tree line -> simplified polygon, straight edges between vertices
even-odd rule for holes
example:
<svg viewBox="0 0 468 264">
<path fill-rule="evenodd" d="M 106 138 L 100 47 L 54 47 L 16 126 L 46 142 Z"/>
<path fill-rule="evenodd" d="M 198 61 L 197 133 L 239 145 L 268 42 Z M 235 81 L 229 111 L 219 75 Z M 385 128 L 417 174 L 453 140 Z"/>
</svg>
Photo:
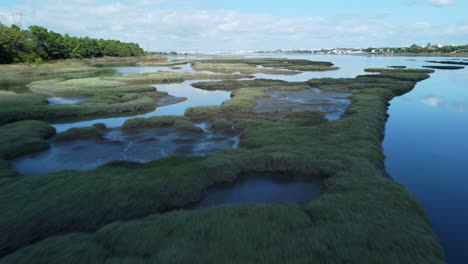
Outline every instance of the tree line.
<svg viewBox="0 0 468 264">
<path fill-rule="evenodd" d="M 395 54 L 402 53 L 464 53 L 468 52 L 468 45 L 462 45 L 454 46 L 456 45 L 444 46 L 438 46 L 428 43 L 425 47 L 414 44 L 409 47 L 391 48 L 375 48 L 371 47 L 363 51 L 370 53 L 397 53 Z"/>
<path fill-rule="evenodd" d="M 49 30 L 40 26 L 31 26 L 27 29 L 23 30 L 16 25 L 8 26 L 0 24 L 0 64 L 19 63 L 40 63 L 44 61 L 61 59 L 78 58 L 93 58 L 105 56 L 114 56 L 118 57 L 133 56 L 141 56 L 146 53 L 135 43 L 127 43 L 116 40 L 95 39 L 87 37 L 72 37 L 67 34 L 63 35 Z"/>
</svg>

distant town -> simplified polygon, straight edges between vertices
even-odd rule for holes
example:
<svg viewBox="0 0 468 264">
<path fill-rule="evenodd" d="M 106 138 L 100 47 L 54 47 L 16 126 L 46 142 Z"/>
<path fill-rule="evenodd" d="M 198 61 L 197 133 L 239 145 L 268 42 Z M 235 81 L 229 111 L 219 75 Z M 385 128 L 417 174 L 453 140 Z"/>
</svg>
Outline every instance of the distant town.
<svg viewBox="0 0 468 264">
<path fill-rule="evenodd" d="M 455 55 L 459 53 L 464 54 L 468 53 L 468 45 L 445 45 L 428 43 L 427 45 L 423 46 L 415 44 L 408 47 L 386 47 L 376 48 L 372 47 L 366 48 L 342 48 L 298 49 L 281 49 L 270 51 L 186 51 L 156 52 L 152 52 L 153 54 L 166 55 L 177 55 L 200 54 L 240 54 L 238 55 L 247 54 L 307 54 L 369 54 L 396 55 L 407 54 L 431 54 L 429 53 L 440 54 Z"/>
</svg>

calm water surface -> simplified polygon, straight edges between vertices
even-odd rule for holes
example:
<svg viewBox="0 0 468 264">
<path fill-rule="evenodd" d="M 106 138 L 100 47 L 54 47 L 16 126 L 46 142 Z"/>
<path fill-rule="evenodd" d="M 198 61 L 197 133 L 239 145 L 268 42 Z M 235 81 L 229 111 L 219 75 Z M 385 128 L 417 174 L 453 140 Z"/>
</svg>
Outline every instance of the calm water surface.
<svg viewBox="0 0 468 264">
<path fill-rule="evenodd" d="M 242 204 L 251 203 L 268 203 L 279 204 L 291 202 L 298 203 L 306 203 L 320 196 L 321 192 L 321 181 L 318 179 L 293 178 L 288 174 L 263 172 L 265 173 L 253 173 L 242 176 L 233 183 L 215 186 L 207 190 L 207 195 L 198 203 L 192 207 L 193 209 L 208 208 L 216 207 L 222 205 Z"/>
</svg>

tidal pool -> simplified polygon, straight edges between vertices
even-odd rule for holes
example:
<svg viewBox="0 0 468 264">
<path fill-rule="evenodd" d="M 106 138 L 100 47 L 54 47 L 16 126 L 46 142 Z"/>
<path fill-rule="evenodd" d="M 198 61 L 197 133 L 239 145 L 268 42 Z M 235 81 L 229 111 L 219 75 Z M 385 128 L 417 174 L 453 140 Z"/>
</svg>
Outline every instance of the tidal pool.
<svg viewBox="0 0 468 264">
<path fill-rule="evenodd" d="M 113 70 L 122 75 L 134 74 L 143 73 L 154 72 L 163 71 L 167 71 L 183 73 L 190 72 L 196 72 L 192 67 L 190 63 L 186 63 L 188 64 L 182 64 L 182 65 L 158 67 L 159 66 L 130 66 L 114 67 L 106 68 Z M 180 67 L 180 69 L 175 69 L 172 67 Z"/>
<path fill-rule="evenodd" d="M 323 91 L 317 89 L 311 89 L 298 92 L 282 91 L 274 91 L 270 93 L 270 97 L 257 99 L 257 104 L 252 111 L 259 113 L 277 113 L 280 118 L 291 112 L 301 110 L 317 110 L 322 111 L 327 119 L 334 120 L 341 118 L 347 108 L 351 104 L 351 100 L 348 98 L 352 94 Z"/>
<path fill-rule="evenodd" d="M 192 209 L 210 208 L 225 205 L 252 203 L 268 203 L 272 204 L 291 203 L 304 203 L 312 201 L 320 196 L 322 187 L 321 180 L 317 179 L 291 176 L 290 174 L 278 172 L 257 172 L 243 175 L 232 183 L 216 185 L 208 189 L 201 201 L 190 207 Z"/>
<path fill-rule="evenodd" d="M 86 97 L 61 97 L 51 96 L 53 97 L 48 97 L 47 100 L 49 105 L 55 105 L 68 104 L 72 104 L 80 102 L 89 99 Z"/>
<path fill-rule="evenodd" d="M 198 125 L 203 129 L 204 133 L 191 133 L 178 130 L 174 128 L 144 128 L 127 130 L 121 129 L 111 129 L 100 139 L 78 140 L 60 143 L 51 140 L 51 147 L 46 151 L 22 157 L 12 162 L 12 167 L 23 176 L 30 176 L 65 170 L 90 170 L 113 161 L 120 161 L 147 162 L 169 156 L 179 155 L 184 156 L 203 156 L 220 150 L 239 147 L 239 136 L 234 130 L 230 133 L 222 133 L 206 129 L 204 124 Z"/>
</svg>

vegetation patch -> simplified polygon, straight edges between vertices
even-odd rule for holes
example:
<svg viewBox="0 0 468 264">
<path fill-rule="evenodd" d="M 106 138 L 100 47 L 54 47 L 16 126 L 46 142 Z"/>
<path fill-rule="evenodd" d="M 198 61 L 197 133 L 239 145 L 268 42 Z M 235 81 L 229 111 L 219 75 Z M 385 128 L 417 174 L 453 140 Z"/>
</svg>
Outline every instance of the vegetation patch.
<svg viewBox="0 0 468 264">
<path fill-rule="evenodd" d="M 167 72 L 161 71 L 157 72 L 135 74 L 130 74 L 125 76 L 115 77 L 109 77 L 104 79 L 106 80 L 122 82 L 128 84 L 154 84 L 177 83 L 182 82 L 186 80 L 204 80 L 211 79 L 215 80 L 220 79 L 234 79 L 251 78 L 255 77 L 250 75 L 232 74 L 210 73 L 201 73 L 183 72 L 185 73 L 166 71 Z"/>
<path fill-rule="evenodd" d="M 242 80 L 244 81 L 236 80 L 225 80 L 219 81 L 199 82 L 192 84 L 192 86 L 200 89 L 212 91 L 215 90 L 232 91 L 236 89 L 250 87 L 267 87 L 278 86 L 283 85 L 283 86 L 292 84 L 285 81 L 280 80 L 260 79 L 255 79 L 253 80 Z"/>
<path fill-rule="evenodd" d="M 446 64 L 461 65 L 468 65 L 468 62 L 454 61 L 427 61 L 425 62 L 433 63 Z"/>
<path fill-rule="evenodd" d="M 152 116 L 154 117 L 144 118 L 135 118 L 127 120 L 125 122 L 122 127 L 124 129 L 145 128 L 154 127 L 170 127 L 174 125 L 177 121 L 187 121 L 188 119 L 184 117 L 180 116 Z"/>
<path fill-rule="evenodd" d="M 136 43 L 125 43 L 117 40 L 91 39 L 88 37 L 82 38 L 72 37 L 67 34 L 63 36 L 60 34 L 39 26 L 31 26 L 24 30 L 15 25 L 9 27 L 0 23 L 0 30 L 2 33 L 2 38 L 0 38 L 0 45 L 2 49 L 0 52 L 0 63 L 42 63 L 43 61 L 52 60 L 76 58 L 89 58 L 107 56 L 114 56 L 118 57 L 131 56 L 140 56 L 144 55 L 144 51 Z"/>
<path fill-rule="evenodd" d="M 210 121 L 210 128 L 214 130 L 223 130 L 230 129 L 233 127 L 233 123 L 230 121 L 226 119 L 222 118 L 215 118 Z"/>
<path fill-rule="evenodd" d="M 333 67 L 333 64 L 329 62 L 313 61 L 300 59 L 260 58 L 225 57 L 223 58 L 195 59 L 193 60 L 176 60 L 158 63 L 142 63 L 139 65 L 154 66 L 172 66 L 181 65 L 189 63 L 193 65 L 194 69 L 198 71 L 206 71 L 228 73 L 240 72 L 246 74 L 260 73 L 273 74 L 297 74 L 302 71 L 326 71 L 340 69 L 337 67 Z M 263 67 L 257 67 L 258 65 Z"/>
<path fill-rule="evenodd" d="M 232 74 L 238 72 L 242 74 L 253 74 L 257 73 L 270 74 L 295 75 L 300 73 L 299 71 L 283 70 L 277 69 L 263 68 L 259 68 L 252 64 L 238 63 L 213 63 L 197 62 L 193 64 L 193 69 L 197 71 L 205 71 L 221 73 L 228 73 Z"/>
<path fill-rule="evenodd" d="M 422 66 L 425 68 L 437 69 L 450 70 L 464 69 L 466 67 L 460 66 L 437 66 L 431 65 L 429 66 Z"/>
<path fill-rule="evenodd" d="M 316 110 L 298 110 L 300 111 L 295 111 L 287 114 L 284 118 L 291 119 L 317 119 L 322 121 L 324 122 L 328 121 L 324 118 L 324 113 L 320 111 Z"/>
<path fill-rule="evenodd" d="M 0 187 L 0 210 L 7 213 L 0 218 L 0 251 L 2 255 L 11 254 L 3 259 L 3 263 L 34 261 L 48 263 L 65 259 L 80 262 L 124 261 L 185 262 L 197 263 L 224 262 L 234 259 L 244 262 L 278 263 L 293 262 L 341 263 L 363 261 L 397 263 L 444 263 L 443 252 L 430 228 L 427 216 L 418 203 L 401 185 L 384 176 L 384 156 L 381 146 L 386 119 L 388 103 L 394 96 L 410 91 L 417 83 L 401 73 L 383 73 L 384 77 L 377 75 L 334 81 L 340 85 L 349 82 L 362 88 L 354 94 L 345 118 L 320 124 L 310 124 L 306 119 L 236 119 L 236 127 L 242 131 L 241 148 L 197 158 L 173 157 L 144 164 L 117 162 L 86 172 L 62 172 L 3 183 Z M 183 207 L 199 200 L 208 187 L 218 183 L 231 182 L 245 171 L 270 172 L 289 172 L 310 177 L 326 177 L 323 195 L 319 199 L 306 204 L 228 206 L 196 211 L 178 211 L 162 215 L 158 213 Z M 309 81 L 318 86 L 332 85 L 331 78 Z M 419 72 L 419 80 L 430 77 Z M 210 105 L 205 111 L 220 109 Z M 73 232 L 94 232 L 87 235 Z"/>
<path fill-rule="evenodd" d="M 376 78 L 382 78 L 395 79 L 403 81 L 407 81 L 416 82 L 424 80 L 430 77 L 429 76 L 428 73 L 432 73 L 435 71 L 431 69 L 391 69 L 369 68 L 364 70 L 367 72 L 381 73 L 376 75 L 359 75 L 358 78 L 365 78 L 369 77 Z"/>
<path fill-rule="evenodd" d="M 400 69 L 404 69 L 408 67 L 406 66 L 402 66 L 399 65 L 395 66 L 388 66 L 388 68 Z"/>
<path fill-rule="evenodd" d="M 10 160 L 25 154 L 42 151 L 50 147 L 46 140 L 55 134 L 55 129 L 46 123 L 39 121 L 23 121 L 0 126 L 0 178 L 16 175 L 9 168 L 9 164 L 8 160 Z"/>
<path fill-rule="evenodd" d="M 95 139 L 93 140 L 101 139 L 106 129 L 106 128 L 105 124 L 99 123 L 90 127 L 72 128 L 69 129 L 63 132 L 56 134 L 54 138 L 52 139 L 56 142 L 65 142 L 82 139 Z"/>
<path fill-rule="evenodd" d="M 192 133 L 200 133 L 198 134 L 205 132 L 201 128 L 195 125 L 191 122 L 187 120 L 185 120 L 179 119 L 174 122 L 173 127 L 177 129 L 178 131 L 182 131 Z"/>
<path fill-rule="evenodd" d="M 377 68 L 368 68 L 363 71 L 367 72 L 386 73 L 401 73 L 405 74 L 414 73 L 421 73 L 425 74 L 429 73 L 433 73 L 435 71 L 428 69 L 395 69 Z"/>
</svg>

